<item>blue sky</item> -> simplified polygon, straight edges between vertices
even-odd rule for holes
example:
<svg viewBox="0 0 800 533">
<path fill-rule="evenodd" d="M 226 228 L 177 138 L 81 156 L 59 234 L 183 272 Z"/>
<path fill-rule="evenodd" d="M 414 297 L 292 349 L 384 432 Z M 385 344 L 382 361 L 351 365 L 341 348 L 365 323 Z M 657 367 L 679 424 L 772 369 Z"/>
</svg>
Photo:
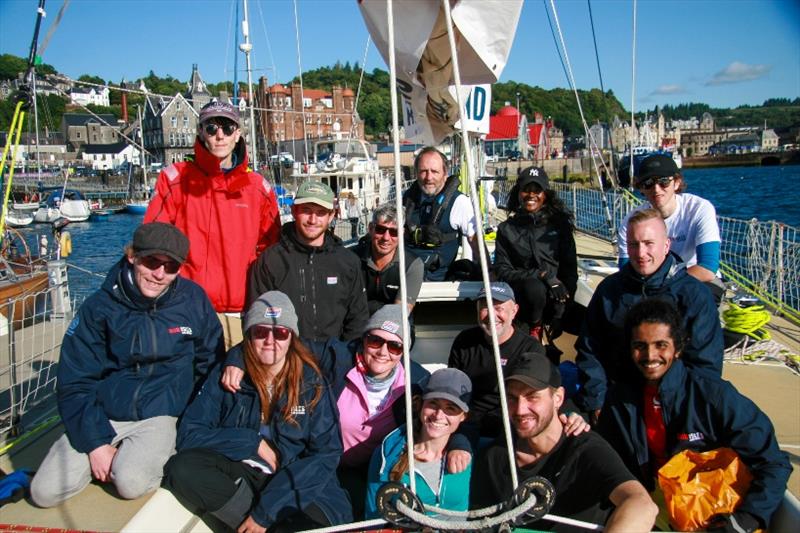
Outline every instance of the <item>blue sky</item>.
<svg viewBox="0 0 800 533">
<path fill-rule="evenodd" d="M 685 102 L 703 102 L 715 107 L 733 107 L 743 104 L 759 105 L 769 97 L 800 97 L 800 2 L 796 0 L 661 0 L 639 0 L 637 22 L 636 109 Z M 71 78 L 88 72 L 113 81 L 137 79 L 152 70 L 158 75 L 187 80 L 195 62 L 207 82 L 233 78 L 233 33 L 239 26 L 233 22 L 233 0 L 72 0 L 42 57 Z M 362 63 L 368 35 L 355 0 L 297 0 L 301 61 L 304 70 L 345 61 Z M 293 2 L 289 0 L 249 1 L 254 79 L 265 74 L 272 80 L 286 81 L 298 73 Z M 539 0 L 530 0 L 524 5 L 512 52 L 500 81 L 518 81 L 547 88 L 568 86 L 557 55 L 543 3 Z M 630 110 L 633 3 L 629 0 L 591 0 L 604 86 L 613 90 L 625 107 Z M 559 0 L 555 4 L 578 88 L 600 87 L 587 5 L 584 0 Z M 27 57 L 35 19 L 37 0 L 0 0 L 0 52 Z M 48 0 L 40 41 L 44 40 L 64 0 Z M 373 45 L 366 60 L 367 69 L 380 68 L 388 70 Z M 240 54 L 239 69 L 244 68 L 244 56 Z"/>
</svg>

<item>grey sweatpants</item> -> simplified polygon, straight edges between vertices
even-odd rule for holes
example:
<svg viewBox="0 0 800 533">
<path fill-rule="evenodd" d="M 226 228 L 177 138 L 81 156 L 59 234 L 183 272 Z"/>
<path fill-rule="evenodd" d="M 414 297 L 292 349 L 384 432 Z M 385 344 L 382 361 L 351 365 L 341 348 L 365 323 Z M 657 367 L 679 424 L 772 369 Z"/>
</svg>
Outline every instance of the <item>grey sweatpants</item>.
<svg viewBox="0 0 800 533">
<path fill-rule="evenodd" d="M 169 457 L 175 453 L 176 429 L 177 417 L 159 416 L 140 421 L 130 422 L 110 421 L 117 435 L 110 444 L 119 448 L 112 462 L 112 480 L 121 498 L 135 499 L 159 486 L 163 473 L 163 467 Z M 92 480 L 89 454 L 77 452 L 70 444 L 65 433 L 52 446 L 31 482 L 30 490 L 33 502 L 40 507 L 53 507 L 83 490 Z"/>
</svg>

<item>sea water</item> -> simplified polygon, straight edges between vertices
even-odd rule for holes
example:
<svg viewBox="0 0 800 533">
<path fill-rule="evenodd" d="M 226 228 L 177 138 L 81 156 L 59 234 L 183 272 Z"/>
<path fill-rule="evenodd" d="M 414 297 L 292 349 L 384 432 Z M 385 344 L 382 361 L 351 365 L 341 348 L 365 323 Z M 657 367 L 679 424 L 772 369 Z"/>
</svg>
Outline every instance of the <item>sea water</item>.
<svg viewBox="0 0 800 533">
<path fill-rule="evenodd" d="M 706 169 L 688 169 L 684 172 L 689 192 L 708 199 L 716 206 L 717 215 L 748 220 L 754 217 L 761 221 L 775 220 L 800 228 L 800 165 L 779 167 L 733 167 Z M 99 288 L 108 270 L 122 257 L 124 246 L 130 242 L 134 230 L 142 221 L 143 216 L 123 213 L 110 216 L 101 220 L 69 224 L 66 229 L 70 232 L 73 245 L 73 253 L 67 260 L 69 266 L 70 289 L 73 296 L 84 297 Z M 51 241 L 50 225 L 36 224 L 20 230 L 27 236 L 28 243 L 38 242 L 39 237 L 46 234 Z"/>
</svg>

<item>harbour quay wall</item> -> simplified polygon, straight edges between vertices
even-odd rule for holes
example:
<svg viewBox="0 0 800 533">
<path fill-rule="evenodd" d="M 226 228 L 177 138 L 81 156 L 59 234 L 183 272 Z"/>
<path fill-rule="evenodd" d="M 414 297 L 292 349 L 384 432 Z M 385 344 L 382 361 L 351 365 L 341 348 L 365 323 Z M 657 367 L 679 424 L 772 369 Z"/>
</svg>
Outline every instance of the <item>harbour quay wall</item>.
<svg viewBox="0 0 800 533">
<path fill-rule="evenodd" d="M 683 158 L 683 168 L 703 168 L 718 167 L 741 166 L 778 166 L 790 164 L 800 164 L 800 150 L 792 150 L 794 151 L 776 152 L 757 152 L 741 154 L 732 154 L 711 156 L 691 157 L 687 157 Z"/>
</svg>

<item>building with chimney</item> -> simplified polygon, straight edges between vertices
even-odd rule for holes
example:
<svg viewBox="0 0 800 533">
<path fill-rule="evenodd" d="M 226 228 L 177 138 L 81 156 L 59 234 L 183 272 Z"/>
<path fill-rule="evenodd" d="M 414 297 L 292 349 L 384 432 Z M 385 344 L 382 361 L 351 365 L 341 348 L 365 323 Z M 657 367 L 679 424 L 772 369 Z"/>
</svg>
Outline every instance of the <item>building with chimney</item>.
<svg viewBox="0 0 800 533">
<path fill-rule="evenodd" d="M 258 147 L 272 154 L 283 152 L 291 152 L 295 160 L 305 160 L 305 140 L 312 141 L 320 139 L 353 138 L 364 139 L 364 125 L 355 108 L 355 94 L 351 88 L 334 86 L 330 90 L 306 89 L 301 91 L 300 85 L 296 83 L 287 86 L 277 83 L 270 86 L 266 77 L 260 77 L 257 94 L 258 121 L 263 142 Z"/>
</svg>

